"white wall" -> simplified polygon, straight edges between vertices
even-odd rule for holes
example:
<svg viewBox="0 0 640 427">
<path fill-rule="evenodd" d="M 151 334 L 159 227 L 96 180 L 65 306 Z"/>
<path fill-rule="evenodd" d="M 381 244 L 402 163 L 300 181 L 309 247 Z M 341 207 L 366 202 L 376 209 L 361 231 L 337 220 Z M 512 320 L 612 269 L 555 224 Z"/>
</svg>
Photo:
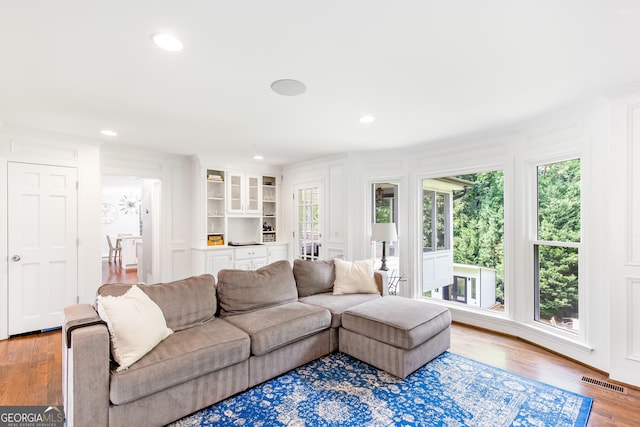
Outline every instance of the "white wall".
<svg viewBox="0 0 640 427">
<path fill-rule="evenodd" d="M 640 85 L 617 92 L 609 94 L 611 101 L 611 146 L 601 152 L 603 163 L 608 164 L 607 173 L 611 185 L 606 189 L 610 199 L 603 200 L 603 204 L 609 208 L 610 220 L 603 232 L 609 237 L 607 245 L 601 249 L 610 254 L 602 270 L 608 274 L 610 318 L 609 327 L 611 350 L 611 362 L 610 371 L 612 379 L 640 386 Z M 609 154 L 607 162 L 606 150 Z M 602 300 L 600 306 L 607 301 Z"/>
<path fill-rule="evenodd" d="M 157 246 L 159 250 L 152 264 L 158 271 L 157 275 L 151 277 L 150 283 L 164 282 L 180 279 L 191 276 L 190 246 L 192 207 L 191 189 L 192 180 L 190 159 L 185 156 L 171 155 L 131 149 L 113 144 L 102 148 L 100 173 L 107 175 L 124 176 L 159 180 L 161 190 L 159 206 L 160 206 Z"/>
<path fill-rule="evenodd" d="M 422 179 L 501 169 L 505 171 L 505 280 L 507 284 L 507 311 L 503 313 L 475 310 L 459 304 L 449 304 L 455 320 L 521 337 L 604 371 L 611 371 L 610 342 L 609 277 L 607 267 L 611 256 L 607 249 L 612 242 L 606 226 L 611 224 L 608 205 L 609 190 L 614 183 L 610 181 L 607 160 L 609 120 L 608 104 L 604 98 L 599 99 L 507 128 L 418 145 L 407 149 L 352 153 L 284 167 L 286 194 L 295 184 L 312 178 L 324 180 L 326 188 L 331 189 L 332 177 L 339 177 L 343 190 L 336 193 L 328 191 L 324 201 L 328 207 L 325 229 L 341 228 L 345 229 L 343 248 L 346 258 L 359 259 L 371 257 L 370 230 L 371 182 L 397 182 L 399 186 L 399 244 L 402 271 L 409 279 L 401 294 L 405 296 L 419 296 L 421 264 L 421 205 L 420 184 Z M 584 286 L 581 296 L 581 336 L 576 336 L 533 322 L 532 246 L 529 241 L 532 227 L 532 176 L 536 163 L 576 155 L 581 157 L 583 194 L 583 229 L 584 241 L 581 262 L 581 276 Z M 284 211 L 293 212 L 290 196 L 284 198 Z M 293 230 L 292 215 L 288 216 L 286 226 Z"/>
<path fill-rule="evenodd" d="M 359 175 L 352 170 L 351 156 L 347 154 L 327 157 L 312 161 L 290 165 L 283 168 L 282 197 L 281 214 L 283 218 L 283 231 L 290 237 L 296 229 L 292 199 L 296 186 L 314 183 L 320 183 L 323 190 L 320 195 L 320 230 L 322 237 L 321 259 L 342 256 L 346 259 L 357 257 L 362 253 L 357 246 L 349 243 L 364 230 L 357 229 L 362 223 L 359 217 L 355 218 L 350 214 L 351 210 L 361 202 L 358 197 L 359 189 L 353 185 L 353 179 Z M 290 257 L 295 258 L 295 244 L 289 244 Z M 351 224 L 352 220 L 358 224 Z"/>
<path fill-rule="evenodd" d="M 7 162 L 11 161 L 73 167 L 77 168 L 79 185 L 78 194 L 78 235 L 79 239 L 78 260 L 78 294 L 81 302 L 93 301 L 97 287 L 101 282 L 101 252 L 100 245 L 101 213 L 99 167 L 99 143 L 64 135 L 7 127 L 0 127 L 0 176 L 7 177 Z M 7 338 L 7 267 L 5 261 L 0 266 L 0 338 Z M 7 242 L 7 192 L 6 185 L 1 185 L 0 191 L 0 241 Z M 7 260 L 7 244 L 0 246 L 0 259 Z"/>
</svg>

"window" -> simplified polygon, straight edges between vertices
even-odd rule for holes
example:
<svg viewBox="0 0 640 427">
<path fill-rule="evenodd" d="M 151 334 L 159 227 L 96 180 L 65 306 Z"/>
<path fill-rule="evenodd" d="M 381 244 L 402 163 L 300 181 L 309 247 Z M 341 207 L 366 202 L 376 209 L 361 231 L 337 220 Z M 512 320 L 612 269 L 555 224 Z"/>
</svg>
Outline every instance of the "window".
<svg viewBox="0 0 640 427">
<path fill-rule="evenodd" d="M 449 211 L 450 213 L 450 194 L 426 189 L 423 192 L 423 251 L 428 252 L 446 250 L 450 250 L 452 232 Z"/>
<path fill-rule="evenodd" d="M 399 229 L 398 218 L 398 183 L 377 182 L 372 184 L 371 190 L 372 198 L 372 223 L 396 223 L 396 229 Z M 397 242 L 386 242 L 386 264 L 389 271 L 390 275 L 398 275 L 400 270 L 399 249 Z M 378 261 L 382 256 L 382 242 L 372 242 L 373 246 L 372 249 L 373 257 Z M 379 264 L 376 263 L 376 269 Z"/>
<path fill-rule="evenodd" d="M 533 242 L 535 308 L 534 317 L 536 321 L 575 333 L 579 333 L 579 280 L 578 271 L 581 240 L 581 226 L 580 159 L 573 159 L 564 161 L 539 165 L 536 169 L 537 183 L 536 218 L 536 238 Z"/>
<path fill-rule="evenodd" d="M 457 302 L 480 308 L 504 311 L 504 172 L 499 170 L 471 174 L 422 180 L 422 266 L 422 296 Z"/>
</svg>

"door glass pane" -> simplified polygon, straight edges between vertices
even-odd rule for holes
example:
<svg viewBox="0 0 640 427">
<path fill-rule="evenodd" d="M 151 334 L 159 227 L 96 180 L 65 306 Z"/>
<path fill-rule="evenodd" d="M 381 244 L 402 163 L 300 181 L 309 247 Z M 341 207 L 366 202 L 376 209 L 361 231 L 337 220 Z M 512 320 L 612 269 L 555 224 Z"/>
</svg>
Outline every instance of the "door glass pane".
<svg viewBox="0 0 640 427">
<path fill-rule="evenodd" d="M 296 196 L 298 201 L 298 219 L 297 235 L 298 245 L 298 258 L 308 260 L 314 260 L 319 259 L 320 240 L 321 236 L 319 221 L 319 187 L 311 187 L 297 190 Z"/>
</svg>

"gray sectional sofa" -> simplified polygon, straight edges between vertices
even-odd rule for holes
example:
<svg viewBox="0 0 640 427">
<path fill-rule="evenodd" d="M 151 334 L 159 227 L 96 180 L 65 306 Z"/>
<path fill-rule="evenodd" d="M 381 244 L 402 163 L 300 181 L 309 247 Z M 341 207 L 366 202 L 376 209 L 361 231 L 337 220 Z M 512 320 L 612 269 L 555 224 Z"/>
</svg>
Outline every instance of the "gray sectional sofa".
<svg viewBox="0 0 640 427">
<path fill-rule="evenodd" d="M 66 308 L 63 329 L 63 391 L 67 425 L 85 426 L 164 425 L 338 349 L 342 315 L 350 309 L 386 295 L 386 277 L 377 271 L 375 277 L 378 293 L 337 295 L 332 294 L 335 269 L 332 261 L 306 261 L 296 260 L 293 267 L 286 261 L 279 261 L 255 271 L 223 270 L 219 272 L 217 286 L 212 275 L 203 275 L 165 284 L 137 285 L 161 309 L 171 334 L 127 369 L 120 370 L 113 360 L 109 331 L 92 304 L 77 304 Z M 101 287 L 98 292 L 101 296 L 120 296 L 133 285 L 109 284 Z M 433 334 L 448 335 L 450 317 Z M 435 351 L 438 355 L 450 345 L 447 340 Z"/>
</svg>

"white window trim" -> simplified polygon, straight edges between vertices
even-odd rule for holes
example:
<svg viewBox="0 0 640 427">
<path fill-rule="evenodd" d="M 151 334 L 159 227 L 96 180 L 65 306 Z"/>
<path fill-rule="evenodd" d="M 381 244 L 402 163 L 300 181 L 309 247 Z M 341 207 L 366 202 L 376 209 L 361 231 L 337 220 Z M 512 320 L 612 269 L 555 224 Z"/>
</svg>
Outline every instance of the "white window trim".
<svg viewBox="0 0 640 427">
<path fill-rule="evenodd" d="M 417 279 L 413 281 L 413 299 L 421 299 L 422 289 L 422 212 L 423 180 L 444 177 L 489 172 L 500 170 L 504 175 L 504 235 L 503 240 L 504 262 L 504 279 L 505 283 L 504 294 L 505 308 L 503 312 L 490 311 L 462 305 L 452 302 L 433 299 L 428 299 L 429 302 L 447 307 L 452 310 L 455 321 L 457 313 L 462 314 L 461 320 L 466 323 L 482 326 L 485 320 L 494 326 L 483 325 L 489 329 L 517 335 L 510 327 L 504 328 L 498 327 L 503 320 L 514 321 L 514 315 L 517 311 L 515 307 L 516 303 L 516 294 L 521 293 L 515 290 L 515 273 L 514 262 L 521 262 L 514 255 L 513 248 L 515 244 L 514 222 L 515 218 L 513 200 L 516 176 L 514 157 L 510 156 L 504 156 L 498 161 L 479 164 L 471 164 L 462 168 L 433 171 L 427 174 L 418 174 L 414 175 L 413 187 L 414 191 L 413 204 L 410 208 L 412 212 L 413 229 L 420 232 L 414 233 L 411 255 L 414 275 Z M 467 315 L 475 321 L 463 320 Z"/>
<path fill-rule="evenodd" d="M 527 264 L 527 277 L 525 289 L 526 300 L 526 307 L 523 311 L 524 318 L 519 317 L 522 323 L 535 330 L 584 346 L 588 346 L 589 319 L 588 306 L 588 279 L 586 275 L 587 258 L 585 253 L 586 225 L 584 219 L 588 203 L 586 189 L 587 188 L 586 157 L 582 150 L 574 150 L 530 159 L 526 162 L 527 166 L 526 190 L 528 194 L 528 202 L 525 209 L 528 219 L 525 258 L 518 260 Z M 561 247 L 570 247 L 578 249 L 578 310 L 580 322 L 580 328 L 577 334 L 540 322 L 535 320 L 535 292 L 534 249 L 535 245 L 545 245 Z M 580 242 L 560 242 L 541 240 L 537 239 L 538 216 L 537 207 L 537 167 L 546 164 L 567 161 L 573 159 L 580 159 L 580 193 L 581 197 L 580 210 Z"/>
</svg>

